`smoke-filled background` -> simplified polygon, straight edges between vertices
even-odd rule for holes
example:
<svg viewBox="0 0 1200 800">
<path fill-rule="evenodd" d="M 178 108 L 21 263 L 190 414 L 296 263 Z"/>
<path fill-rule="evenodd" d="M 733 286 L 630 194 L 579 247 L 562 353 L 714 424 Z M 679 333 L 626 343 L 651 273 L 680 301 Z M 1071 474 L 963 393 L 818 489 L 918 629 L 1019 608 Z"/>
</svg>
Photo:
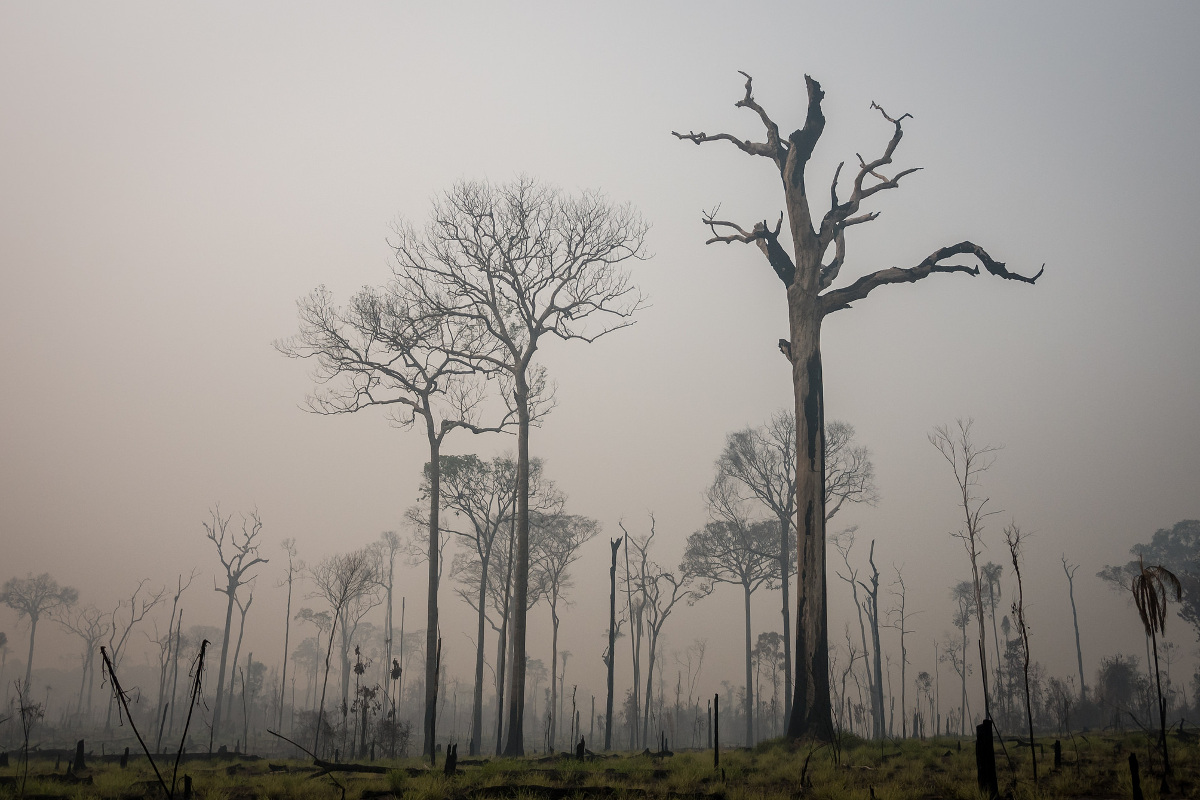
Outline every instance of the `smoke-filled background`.
<svg viewBox="0 0 1200 800">
<path fill-rule="evenodd" d="M 0 9 L 0 580 L 45 572 L 108 611 L 145 579 L 153 589 L 200 570 L 184 598 L 185 625 L 223 625 L 222 571 L 201 525 L 212 509 L 262 516 L 262 555 L 242 651 L 274 668 L 283 652 L 285 537 L 309 565 L 407 528 L 428 451 L 421 433 L 397 430 L 373 411 L 333 418 L 304 412 L 310 365 L 281 357 L 271 343 L 297 331 L 296 300 L 323 283 L 339 300 L 389 277 L 389 226 L 398 218 L 422 222 L 433 197 L 459 179 L 535 177 L 572 191 L 596 187 L 645 215 L 653 258 L 631 269 L 649 303 L 635 326 L 591 345 L 548 343 L 538 355 L 557 387 L 557 407 L 533 433 L 531 450 L 567 498 L 567 509 L 602 523 L 576 564 L 559 647 L 571 651 L 565 686 L 603 701 L 609 538 L 656 523 L 659 560 L 676 565 L 689 535 L 708 520 L 703 495 L 728 432 L 761 423 L 792 402 L 789 368 L 774 344 L 787 332 L 783 289 L 755 247 L 705 244 L 704 209 L 747 224 L 779 216 L 783 197 L 771 164 L 717 143 L 698 148 L 669 134 L 689 130 L 762 138 L 754 113 L 733 107 L 750 72 L 757 98 L 787 132 L 803 124 L 805 73 L 823 83 L 827 128 L 808 171 L 812 196 L 823 199 L 837 163 L 879 153 L 892 132 L 870 102 L 908 119 L 895 166 L 925 168 L 869 203 L 881 219 L 850 230 L 844 277 L 916 263 L 938 247 L 971 238 L 1020 273 L 1047 269 L 1036 286 L 954 274 L 882 289 L 824 326 L 826 417 L 850 422 L 874 459 L 879 504 L 844 508 L 830 530 L 858 525 L 857 564 L 872 538 L 885 582 L 901 567 L 907 584 L 909 676 L 933 668 L 934 641 L 955 637 L 950 587 L 969 577 L 953 474 L 926 437 L 935 426 L 973 416 L 977 441 L 1004 446 L 980 484 L 991 509 L 984 558 L 1008 564 L 999 530 L 1014 519 L 1030 534 L 1024 576 L 1033 655 L 1052 676 L 1075 673 L 1074 637 L 1061 556 L 1081 565 L 1075 584 L 1085 670 L 1090 681 L 1104 656 L 1146 653 L 1131 603 L 1094 576 L 1158 530 L 1200 515 L 1198 228 L 1196 5 L 1054 5 L 641 5 L 213 5 L 9 3 Z M 668 621 L 660 655 L 672 697 L 681 656 L 697 638 L 708 642 L 698 693 L 742 684 L 741 594 L 725 586 Z M 78 690 L 79 640 L 45 619 L 39 625 L 33 684 L 55 710 Z M 464 716 L 473 672 L 473 616 L 447 576 L 442 592 L 445 663 Z M 29 623 L 4 606 L 6 698 L 25 664 Z M 407 632 L 424 627 L 425 568 L 400 562 L 396 594 L 405 597 Z M 831 548 L 831 639 L 858 621 Z M 154 621 L 165 630 L 168 602 L 133 632 L 125 664 L 155 664 Z M 450 436 L 445 451 L 490 456 L 515 449 L 511 435 Z M 1195 629 L 1173 618 L 1166 633 L 1179 647 L 1178 684 L 1196 667 Z M 779 628 L 778 592 L 754 595 L 754 634 Z M 532 610 L 529 655 L 550 664 L 548 610 Z M 629 639 L 617 646 L 618 699 L 630 685 Z M 897 631 L 885 628 L 883 644 L 897 670 Z M 958 679 L 941 664 L 943 703 Z M 293 607 L 319 605 L 299 583 Z M 1006 569 L 1002 613 L 1013 593 Z"/>
</svg>

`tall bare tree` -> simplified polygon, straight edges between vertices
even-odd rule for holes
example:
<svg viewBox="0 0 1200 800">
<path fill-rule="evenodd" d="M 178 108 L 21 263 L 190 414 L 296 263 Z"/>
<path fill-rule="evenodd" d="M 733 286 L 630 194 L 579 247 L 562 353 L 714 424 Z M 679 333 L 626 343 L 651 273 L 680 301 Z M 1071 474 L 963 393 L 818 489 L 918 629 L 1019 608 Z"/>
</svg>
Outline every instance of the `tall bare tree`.
<svg viewBox="0 0 1200 800">
<path fill-rule="evenodd" d="M 256 509 L 249 517 L 243 516 L 241 536 L 236 530 L 228 530 L 232 515 L 221 517 L 219 504 L 210 509 L 210 520 L 202 523 L 208 539 L 214 543 L 219 561 L 227 574 L 225 587 L 214 586 L 215 591 L 226 595 L 227 605 L 218 674 L 216 694 L 209 740 L 209 749 L 211 753 L 213 741 L 220 737 L 228 651 L 233 609 L 238 597 L 238 590 L 255 577 L 251 572 L 256 565 L 268 563 L 268 559 L 261 557 L 259 551 L 262 522 Z"/>
<path fill-rule="evenodd" d="M 320 736 L 324 716 L 326 692 L 334 639 L 339 624 L 345 627 L 348 617 L 347 608 L 375 588 L 378 581 L 378 563 L 374 553 L 366 548 L 351 553 L 335 555 L 323 560 L 311 570 L 311 579 L 315 588 L 311 597 L 323 599 L 328 603 L 330 611 L 329 621 L 330 627 L 325 659 L 324 670 L 313 751 L 319 755 Z M 349 671 L 344 668 L 344 674 L 348 684 Z M 347 641 L 347 636 L 343 631 L 343 642 Z"/>
<path fill-rule="evenodd" d="M 1061 560 L 1064 572 L 1068 580 L 1069 596 L 1072 611 L 1077 657 L 1077 665 L 1080 682 L 1080 701 L 1087 701 L 1087 691 L 1084 674 L 1078 619 L 1073 589 L 1073 577 L 1079 566 L 1078 564 L 1069 564 L 1064 553 Z"/>
<path fill-rule="evenodd" d="M 999 512 L 986 509 L 990 498 L 979 496 L 980 476 L 992 466 L 999 447 L 975 443 L 973 435 L 973 419 L 958 419 L 954 430 L 945 425 L 935 428 L 928 438 L 952 468 L 964 517 L 964 527 L 951 535 L 961 541 L 970 561 L 975 618 L 978 624 L 978 648 L 983 689 L 985 720 L 992 721 L 986 646 L 986 632 L 983 599 L 983 579 L 979 557 L 983 544 L 982 535 L 986 518 Z"/>
<path fill-rule="evenodd" d="M 280 682 L 280 693 L 277 711 L 276 727 L 282 730 L 283 712 L 287 690 L 287 671 L 290 636 L 291 608 L 294 581 L 297 575 L 304 570 L 304 563 L 297 558 L 298 553 L 294 538 L 286 538 L 281 543 L 281 547 L 287 555 L 287 574 L 284 580 L 288 588 L 285 618 L 285 633 L 284 650 Z"/>
<path fill-rule="evenodd" d="M 774 521 L 751 522 L 739 514 L 737 506 L 729 502 L 719 479 L 709 493 L 710 515 L 714 518 L 701 529 L 689 536 L 680 569 L 683 573 L 697 576 L 703 593 L 711 592 L 715 583 L 727 583 L 741 586 L 744 594 L 746 701 L 745 705 L 746 745 L 753 746 L 753 719 L 754 697 L 752 661 L 751 594 L 759 588 L 774 586 L 776 558 L 773 549 L 778 543 Z"/>
<path fill-rule="evenodd" d="M 438 633 L 440 452 L 448 433 L 460 428 L 476 433 L 501 430 L 511 422 L 511 413 L 492 426 L 477 424 L 486 398 L 486 376 L 494 367 L 477 359 L 495 350 L 496 344 L 476 321 L 448 314 L 424 302 L 403 264 L 385 289 L 365 288 L 352 297 L 348 307 L 337 308 L 330 293 L 322 286 L 298 302 L 300 330 L 297 336 L 275 342 L 275 348 L 288 357 L 314 359 L 314 379 L 323 386 L 307 398 L 307 409 L 318 414 L 346 414 L 377 406 L 388 408 L 392 422 L 402 428 L 423 427 L 430 452 L 428 532 L 427 631 L 425 675 L 424 755 L 432 755 L 436 684 L 436 641 Z"/>
<path fill-rule="evenodd" d="M 91 715 L 95 670 L 95 658 L 100 642 L 108 637 L 110 623 L 107 613 L 94 605 L 89 604 L 85 606 L 60 608 L 56 615 L 56 619 L 62 626 L 82 639 L 84 647 L 82 658 L 82 672 L 77 714 L 81 722 Z M 85 705 L 85 683 L 87 687 L 87 700 Z"/>
<path fill-rule="evenodd" d="M 878 218 L 878 212 L 862 212 L 862 203 L 880 192 L 897 188 L 901 179 L 917 170 L 913 167 L 885 176 L 902 136 L 902 122 L 910 115 L 890 116 L 878 104 L 871 104 L 894 131 L 882 154 L 872 160 L 860 159 L 848 197 L 839 200 L 838 189 L 841 166 L 835 171 L 829 193 L 829 209 L 822 217 L 810 204 L 804 172 L 826 125 L 822 107 L 824 94 L 819 83 L 806 75 L 807 111 L 803 127 L 785 135 L 753 96 L 752 80 L 747 74 L 744 95 L 735 105 L 754 112 L 765 129 L 765 141 L 759 142 L 724 133 L 673 132 L 678 138 L 695 143 L 728 142 L 745 154 L 770 159 L 782 180 L 785 211 L 774 226 L 764 220 L 748 229 L 707 212 L 701 221 L 713 231 L 709 243 L 755 243 L 787 290 L 789 336 L 778 343 L 791 368 L 797 424 L 797 462 L 798 566 L 797 615 L 798 651 L 801 655 L 788 736 L 810 735 L 829 740 L 833 732 L 829 692 L 824 513 L 824 412 L 820 333 L 825 316 L 850 307 L 882 285 L 915 282 L 935 273 L 979 274 L 980 266 L 948 262 L 958 256 L 973 257 L 994 276 L 1034 283 L 1042 272 L 1030 278 L 1009 271 L 978 245 L 968 240 L 938 248 L 912 268 L 891 267 L 872 272 L 841 288 L 832 288 L 846 259 L 846 229 Z M 781 237 L 785 213 L 788 221 L 786 238 Z M 791 254 L 785 246 L 790 238 Z"/>
<path fill-rule="evenodd" d="M 663 567 L 651 558 L 651 547 L 656 534 L 656 519 L 650 514 L 650 531 L 645 536 L 626 536 L 628 546 L 634 553 L 634 562 L 637 566 L 634 575 L 635 587 L 642 600 L 641 607 L 646 626 L 647 650 L 647 677 L 644 695 L 641 742 L 648 743 L 650 734 L 650 713 L 652 698 L 652 678 L 658 657 L 661 634 L 668 618 L 680 602 L 694 603 L 712 589 L 712 583 L 703 586 L 697 583 L 697 575 L 682 570 L 676 571 Z"/>
<path fill-rule="evenodd" d="M 551 685 L 549 739 L 551 750 L 557 746 L 558 721 L 557 714 L 559 691 L 559 658 L 558 639 L 560 623 L 559 606 L 567 603 L 566 594 L 573 585 L 569 571 L 570 567 L 579 557 L 579 549 L 598 534 L 600 526 L 597 521 L 583 516 L 563 514 L 538 514 L 530 522 L 543 530 L 538 539 L 538 547 L 531 555 L 531 560 L 537 563 L 545 579 L 545 595 L 550 607 L 552 626 L 552 654 L 550 680 Z"/>
<path fill-rule="evenodd" d="M 643 243 L 647 226 L 629 205 L 615 206 L 597 191 L 571 196 L 524 176 L 507 184 L 460 181 L 436 201 L 423 232 L 403 223 L 397 225 L 394 243 L 398 276 L 415 281 L 425 303 L 470 325 L 484 327 L 497 348 L 477 360 L 507 375 L 507 395 L 518 421 L 516 546 L 514 556 L 513 662 L 506 755 L 521 755 L 524 750 L 524 707 L 529 557 L 529 431 L 536 418 L 536 399 L 545 389 L 545 370 L 533 361 L 544 337 L 589 341 L 631 324 L 643 300 L 622 268 L 623 262 L 644 257 Z"/>
</svg>

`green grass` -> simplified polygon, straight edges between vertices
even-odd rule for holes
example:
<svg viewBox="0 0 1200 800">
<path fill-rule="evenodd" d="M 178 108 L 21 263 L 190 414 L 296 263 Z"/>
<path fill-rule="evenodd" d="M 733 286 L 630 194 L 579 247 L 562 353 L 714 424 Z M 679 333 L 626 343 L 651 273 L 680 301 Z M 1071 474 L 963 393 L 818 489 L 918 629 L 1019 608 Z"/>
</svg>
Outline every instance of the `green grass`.
<svg viewBox="0 0 1200 800">
<path fill-rule="evenodd" d="M 381 762 L 392 768 L 387 774 L 336 774 L 337 785 L 330 777 L 314 778 L 312 765 L 299 761 L 287 761 L 293 772 L 269 773 L 266 760 L 238 762 L 242 766 L 229 775 L 230 761 L 192 761 L 180 772 L 192 775 L 196 800 L 340 800 L 343 786 L 347 800 L 382 795 L 403 800 L 750 800 L 870 800 L 872 791 L 876 800 L 981 800 L 975 784 L 974 743 L 948 738 L 879 743 L 846 738 L 836 764 L 833 747 L 769 742 L 750 750 L 722 751 L 720 772 L 713 769 L 711 751 L 679 753 L 666 759 L 634 754 L 583 762 L 565 758 L 542 763 L 529 759 L 491 759 L 447 779 L 439 769 L 429 771 L 416 759 Z M 1165 800 L 1159 796 L 1159 766 L 1143 735 L 1108 736 L 1075 737 L 1079 756 L 1070 742 L 1063 743 L 1064 768 L 1052 770 L 1052 739 L 1044 740 L 1047 755 L 1039 760 L 1041 782 L 1034 785 L 1028 750 L 1008 743 L 1008 758 L 998 751 L 997 763 L 1002 797 L 1018 800 L 1132 798 L 1127 758 L 1131 751 L 1139 756 L 1145 800 Z M 86 785 L 70 785 L 53 779 L 54 762 L 33 760 L 26 794 L 30 796 L 116 800 L 158 797 L 153 773 L 143 759 L 122 770 L 114 764 L 97 764 L 86 773 L 93 781 Z M 1200 750 L 1195 743 L 1172 743 L 1174 777 L 1168 798 L 1200 798 Z M 19 797 L 16 786 L 0 784 L 0 800 Z M 0 782 L 20 772 L 16 761 L 0 773 Z"/>
</svg>

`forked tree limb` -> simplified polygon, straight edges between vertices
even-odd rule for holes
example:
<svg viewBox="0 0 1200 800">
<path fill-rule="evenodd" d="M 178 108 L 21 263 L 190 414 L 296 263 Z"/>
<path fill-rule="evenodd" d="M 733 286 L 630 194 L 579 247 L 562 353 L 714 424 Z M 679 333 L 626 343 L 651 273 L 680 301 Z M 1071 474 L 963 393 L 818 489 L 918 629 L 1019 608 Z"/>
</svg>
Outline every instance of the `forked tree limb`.
<svg viewBox="0 0 1200 800">
<path fill-rule="evenodd" d="M 714 234 L 705 244 L 738 242 L 756 244 L 766 257 L 776 273 L 786 285 L 790 285 L 795 275 L 794 262 L 781 245 L 778 238 L 782 228 L 783 218 L 782 212 L 774 228 L 769 227 L 765 220 L 757 223 L 751 231 L 747 231 L 738 224 L 728 221 L 715 219 L 716 208 L 711 214 L 705 214 L 702 218 L 703 223 L 709 226 Z M 718 227 L 734 230 L 733 234 L 722 235 L 717 232 Z"/>
<path fill-rule="evenodd" d="M 874 289 L 886 284 L 911 283 L 935 273 L 951 273 L 960 272 L 975 276 L 980 274 L 979 267 L 956 264 L 942 264 L 943 260 L 958 255 L 974 255 L 988 272 L 1001 278 L 1020 281 L 1032 284 L 1044 273 L 1044 266 L 1031 278 L 1008 270 L 1003 262 L 996 261 L 981 247 L 969 241 L 964 242 L 938 249 L 913 268 L 895 267 L 881 270 L 865 276 L 844 288 L 828 292 L 820 296 L 820 314 L 826 314 L 849 307 L 852 302 L 863 299 Z"/>
</svg>

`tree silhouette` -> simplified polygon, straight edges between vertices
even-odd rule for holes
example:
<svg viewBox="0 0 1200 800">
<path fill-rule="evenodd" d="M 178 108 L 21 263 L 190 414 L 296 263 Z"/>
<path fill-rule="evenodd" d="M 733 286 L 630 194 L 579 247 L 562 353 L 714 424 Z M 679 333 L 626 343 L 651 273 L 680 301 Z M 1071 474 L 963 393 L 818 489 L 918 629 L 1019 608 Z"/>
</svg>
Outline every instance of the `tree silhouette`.
<svg viewBox="0 0 1200 800">
<path fill-rule="evenodd" d="M 1131 588 L 1135 604 L 1147 635 L 1151 638 L 1154 661 L 1155 681 L 1160 722 L 1160 744 L 1164 762 L 1163 788 L 1165 793 L 1167 780 L 1171 772 L 1166 736 L 1166 702 L 1162 693 L 1157 638 L 1164 632 L 1167 613 L 1167 604 L 1172 593 L 1177 602 L 1181 599 L 1182 591 L 1180 581 L 1171 571 L 1160 565 L 1146 566 L 1139 558 L 1139 571 L 1132 581 Z"/>
<path fill-rule="evenodd" d="M 830 741 L 833 734 L 829 680 L 825 547 L 824 400 L 820 341 L 823 318 L 864 299 L 879 286 L 919 281 L 934 273 L 980 274 L 980 266 L 950 262 L 958 256 L 972 257 L 993 276 L 1032 283 L 1042 274 L 1028 278 L 1009 271 L 980 246 L 968 240 L 938 248 L 912 268 L 883 268 L 840 288 L 832 288 L 846 259 L 846 229 L 878 218 L 878 212 L 861 212 L 862 203 L 878 193 L 897 188 L 901 179 L 917 170 L 909 167 L 888 177 L 881 171 L 890 165 L 903 134 L 902 123 L 909 115 L 889 116 L 877 103 L 872 105 L 894 132 L 880 156 L 869 161 L 861 158 L 847 199 L 838 197 L 839 165 L 829 191 L 830 207 L 818 220 L 810 201 L 804 172 L 826 125 L 822 107 L 824 95 L 819 83 L 806 75 L 807 111 L 803 127 L 785 135 L 753 96 L 751 76 L 746 76 L 744 96 L 734 105 L 754 111 L 765 129 L 765 141 L 758 142 L 725 133 L 672 132 L 679 139 L 696 143 L 727 142 L 746 154 L 771 160 L 782 179 L 785 209 L 774 226 L 764 220 L 747 229 L 734 222 L 717 218 L 716 208 L 701 219 L 713 231 L 708 243 L 744 243 L 757 245 L 786 288 L 789 334 L 778 346 L 790 363 L 797 425 L 796 509 L 798 518 L 797 650 L 800 656 L 788 737 L 807 735 Z M 791 254 L 782 234 L 785 213 Z"/>
<path fill-rule="evenodd" d="M 0 598 L 4 603 L 17 612 L 19 618 L 28 618 L 30 623 L 29 648 L 23 690 L 27 695 L 30 685 L 37 624 L 42 616 L 73 605 L 78 601 L 78 592 L 73 588 L 59 585 L 47 572 L 35 577 L 31 574 L 24 578 L 14 577 L 6 581 L 0 592 Z M 22 694 L 22 702 L 26 704 L 26 697 Z"/>
<path fill-rule="evenodd" d="M 436 201 L 423 232 L 407 224 L 398 225 L 393 243 L 398 273 L 406 278 L 428 308 L 462 323 L 484 329 L 495 347 L 474 361 L 505 376 L 505 397 L 516 416 L 518 437 L 512 637 L 513 655 L 506 755 L 524 754 L 523 731 L 530 551 L 529 532 L 529 431 L 539 415 L 538 399 L 547 397 L 546 371 L 533 360 L 545 337 L 589 342 L 631 324 L 643 301 L 622 267 L 625 261 L 644 258 L 643 244 L 647 225 L 630 205 L 617 206 L 595 191 L 572 196 L 524 176 L 508 184 L 460 181 Z"/>
</svg>

